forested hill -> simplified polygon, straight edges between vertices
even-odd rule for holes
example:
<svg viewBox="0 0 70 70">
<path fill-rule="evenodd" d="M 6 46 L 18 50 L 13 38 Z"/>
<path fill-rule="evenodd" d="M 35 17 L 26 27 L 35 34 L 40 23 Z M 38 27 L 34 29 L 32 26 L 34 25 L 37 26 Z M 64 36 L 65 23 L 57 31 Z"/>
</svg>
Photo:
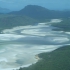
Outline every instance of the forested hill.
<svg viewBox="0 0 70 70">
<path fill-rule="evenodd" d="M 21 70 L 70 70 L 70 46 L 64 46 L 66 47 L 62 47 L 54 51 L 49 53 L 45 53 L 39 54 L 39 57 L 42 59 L 37 62 L 37 63 L 30 66 L 26 68 L 27 67 L 18 69 Z"/>
<path fill-rule="evenodd" d="M 19 11 L 15 11 L 10 13 L 11 14 L 23 15 L 28 16 L 35 19 L 41 19 L 54 18 L 65 18 L 70 17 L 70 11 L 60 11 L 50 10 L 40 6 L 34 5 L 27 5 L 27 7 L 26 5 L 24 9 L 23 7 L 23 9 Z"/>
<path fill-rule="evenodd" d="M 38 21 L 32 18 L 25 16 L 18 15 L 20 16 L 16 15 L 12 15 L 4 14 L 0 14 L 0 31 L 6 29 L 18 26 L 31 25 L 38 23 Z"/>
</svg>

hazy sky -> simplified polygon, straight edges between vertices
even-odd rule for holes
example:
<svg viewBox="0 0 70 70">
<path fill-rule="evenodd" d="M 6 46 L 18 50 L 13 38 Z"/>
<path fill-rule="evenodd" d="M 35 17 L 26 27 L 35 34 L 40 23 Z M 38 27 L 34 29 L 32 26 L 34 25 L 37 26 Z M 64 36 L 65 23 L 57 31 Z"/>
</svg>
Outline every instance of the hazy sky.
<svg viewBox="0 0 70 70">
<path fill-rule="evenodd" d="M 0 7 L 7 8 L 13 10 L 19 10 L 23 8 L 24 8 L 24 6 L 32 4 L 35 5 L 39 5 L 45 7 L 49 9 L 53 9 L 54 11 L 54 9 L 59 10 L 64 10 L 62 9 L 66 10 L 64 9 L 70 9 L 70 0 L 0 0 Z"/>
</svg>

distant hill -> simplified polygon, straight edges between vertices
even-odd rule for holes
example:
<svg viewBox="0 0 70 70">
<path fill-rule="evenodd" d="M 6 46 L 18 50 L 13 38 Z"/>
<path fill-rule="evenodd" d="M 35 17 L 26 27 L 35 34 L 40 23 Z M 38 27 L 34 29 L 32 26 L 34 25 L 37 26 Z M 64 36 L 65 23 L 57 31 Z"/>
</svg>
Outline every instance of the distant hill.
<svg viewBox="0 0 70 70">
<path fill-rule="evenodd" d="M 34 5 L 27 5 L 27 7 L 26 5 L 24 9 L 23 7 L 23 9 L 19 11 L 15 11 L 10 13 L 11 14 L 23 15 L 28 16 L 35 19 L 41 19 L 39 20 L 43 19 L 47 19 L 48 17 L 48 19 L 57 18 L 65 18 L 70 17 L 70 11 L 65 10 L 67 11 L 60 11 L 50 10 L 40 6 Z"/>
<path fill-rule="evenodd" d="M 9 9 L 3 8 L 0 7 L 0 13 L 7 13 L 11 12 Z"/>
</svg>

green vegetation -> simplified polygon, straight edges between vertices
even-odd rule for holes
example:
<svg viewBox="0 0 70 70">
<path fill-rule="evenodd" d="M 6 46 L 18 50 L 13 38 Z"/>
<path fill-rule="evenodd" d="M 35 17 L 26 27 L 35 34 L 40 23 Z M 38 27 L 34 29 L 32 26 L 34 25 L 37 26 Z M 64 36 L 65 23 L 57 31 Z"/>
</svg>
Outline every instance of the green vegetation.
<svg viewBox="0 0 70 70">
<path fill-rule="evenodd" d="M 64 46 L 66 47 L 62 47 L 52 52 L 48 53 L 42 53 L 38 55 L 40 56 L 38 57 L 43 58 L 36 63 L 37 64 L 32 64 L 31 66 L 23 68 L 18 69 L 21 70 L 70 70 L 70 46 Z"/>
<path fill-rule="evenodd" d="M 31 25 L 32 25 L 39 22 L 38 20 L 33 19 L 29 17 L 17 15 L 11 15 L 5 14 L 1 14 L 0 17 L 0 31 L 4 29 L 12 28 L 13 27 L 18 26 Z"/>
<path fill-rule="evenodd" d="M 66 18 L 68 19 L 62 19 L 63 21 L 59 23 L 53 23 L 52 26 L 60 28 L 57 30 L 63 31 L 70 31 L 70 18 Z M 56 30 L 58 29 L 54 29 Z"/>
</svg>

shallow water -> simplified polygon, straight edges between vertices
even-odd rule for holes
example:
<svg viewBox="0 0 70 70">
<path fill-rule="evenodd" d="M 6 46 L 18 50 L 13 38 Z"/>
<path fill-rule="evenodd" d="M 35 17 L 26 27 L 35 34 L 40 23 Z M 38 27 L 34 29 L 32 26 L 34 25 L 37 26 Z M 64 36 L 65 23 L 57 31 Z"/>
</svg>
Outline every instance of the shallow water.
<svg viewBox="0 0 70 70">
<path fill-rule="evenodd" d="M 36 55 L 43 52 L 50 52 L 64 45 L 65 45 L 69 44 L 70 40 L 70 34 L 69 32 L 59 31 L 53 31 L 51 30 L 55 27 L 53 27 L 49 24 L 47 23 L 55 23 L 53 22 L 57 23 L 58 21 L 60 22 L 59 18 L 57 22 L 55 19 L 50 22 L 44 23 L 40 23 L 37 25 L 33 26 L 29 25 L 30 26 L 25 26 L 15 27 L 11 29 L 6 29 L 2 31 L 2 34 L 0 34 L 0 70 L 10 70 L 18 68 L 21 66 L 28 66 L 33 63 L 37 62 L 37 58 L 36 60 L 35 56 Z"/>
</svg>

